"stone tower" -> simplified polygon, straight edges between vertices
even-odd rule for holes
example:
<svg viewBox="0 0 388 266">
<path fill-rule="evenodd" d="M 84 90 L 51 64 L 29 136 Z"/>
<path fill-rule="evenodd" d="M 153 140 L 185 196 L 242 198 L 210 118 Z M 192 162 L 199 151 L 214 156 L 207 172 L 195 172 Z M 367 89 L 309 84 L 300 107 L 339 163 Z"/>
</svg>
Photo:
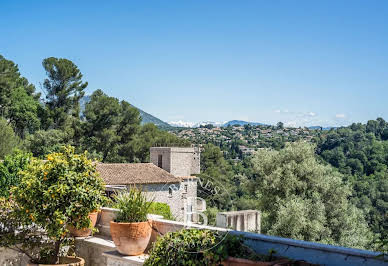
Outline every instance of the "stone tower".
<svg viewBox="0 0 388 266">
<path fill-rule="evenodd" d="M 191 148 L 183 147 L 150 147 L 150 161 L 154 164 L 163 169 L 176 176 L 189 176 L 201 173 L 200 172 L 200 152 L 199 148 L 195 147 L 189 147 Z"/>
</svg>

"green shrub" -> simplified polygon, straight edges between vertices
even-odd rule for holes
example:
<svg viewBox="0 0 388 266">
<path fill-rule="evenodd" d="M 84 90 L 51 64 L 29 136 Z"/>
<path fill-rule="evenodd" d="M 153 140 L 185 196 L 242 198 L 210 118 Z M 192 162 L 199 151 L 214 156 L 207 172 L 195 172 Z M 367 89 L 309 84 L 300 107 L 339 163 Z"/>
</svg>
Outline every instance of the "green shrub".
<svg viewBox="0 0 388 266">
<path fill-rule="evenodd" d="M 267 255 L 259 255 L 243 244 L 244 239 L 240 236 L 232 235 L 209 230 L 193 229 L 183 229 L 176 232 L 170 232 L 157 240 L 150 251 L 150 256 L 145 262 L 145 266 L 168 265 L 188 265 L 192 266 L 207 265 L 218 265 L 228 257 L 243 258 L 256 261 L 271 261 L 275 259 L 272 252 Z"/>
<path fill-rule="evenodd" d="M 116 222 L 130 223 L 135 222 L 144 222 L 148 220 L 147 215 L 149 212 L 152 203 L 141 190 L 134 186 L 127 192 L 122 192 L 115 196 L 115 202 L 116 200 L 115 208 L 118 208 L 120 210 L 115 221 Z"/>
<path fill-rule="evenodd" d="M 168 204 L 159 202 L 152 202 L 149 211 L 150 214 L 154 214 L 163 216 L 164 219 L 171 220 L 175 220 L 171 212 L 170 207 Z"/>
<path fill-rule="evenodd" d="M 0 117 L 0 160 L 4 158 L 5 156 L 10 154 L 14 148 L 20 146 L 20 140 L 15 134 L 13 128 L 9 124 L 4 118 Z"/>
<path fill-rule="evenodd" d="M 23 152 L 19 150 L 15 150 L 13 154 L 6 156 L 3 162 L 0 162 L 0 197 L 9 197 L 10 188 L 18 184 L 20 180 L 20 176 L 19 172 L 26 169 L 29 162 L 32 156 L 31 154 Z"/>
<path fill-rule="evenodd" d="M 149 258 L 145 262 L 144 266 L 150 266 L 163 265 L 167 266 L 172 265 L 217 265 L 226 258 L 213 250 L 217 249 L 218 237 L 216 232 L 208 230 L 190 229 L 184 229 L 176 232 L 170 232 L 157 240 L 152 247 Z"/>
</svg>

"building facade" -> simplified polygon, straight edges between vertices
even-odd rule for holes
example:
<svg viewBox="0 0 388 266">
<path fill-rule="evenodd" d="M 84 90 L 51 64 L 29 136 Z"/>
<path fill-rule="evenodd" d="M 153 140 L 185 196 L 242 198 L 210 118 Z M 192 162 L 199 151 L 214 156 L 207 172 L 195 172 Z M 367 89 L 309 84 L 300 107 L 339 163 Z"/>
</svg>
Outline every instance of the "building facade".
<svg viewBox="0 0 388 266">
<path fill-rule="evenodd" d="M 197 208 L 196 200 L 197 194 L 197 178 L 192 174 L 199 174 L 200 168 L 200 159 L 199 150 L 194 148 L 156 147 L 152 147 L 150 150 L 151 163 L 98 163 L 97 169 L 107 185 L 107 194 L 119 190 L 128 189 L 133 186 L 141 187 L 149 199 L 154 201 L 168 204 L 174 217 L 178 221 L 193 220 L 194 216 L 189 213 L 195 212 Z"/>
</svg>

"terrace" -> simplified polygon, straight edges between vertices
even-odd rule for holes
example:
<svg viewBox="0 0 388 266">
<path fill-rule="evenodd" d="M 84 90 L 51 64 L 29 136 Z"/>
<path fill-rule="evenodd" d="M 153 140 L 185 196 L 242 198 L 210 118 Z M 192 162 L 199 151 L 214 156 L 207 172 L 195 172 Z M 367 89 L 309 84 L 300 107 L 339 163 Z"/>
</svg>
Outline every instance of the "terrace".
<svg viewBox="0 0 388 266">
<path fill-rule="evenodd" d="M 266 254 L 270 250 L 275 250 L 277 256 L 286 257 L 295 260 L 302 260 L 312 264 L 325 265 L 365 265 L 378 266 L 387 265 L 387 257 L 381 256 L 381 253 L 369 251 L 322 244 L 278 237 L 247 232 L 235 231 L 223 228 L 206 226 L 194 224 L 188 225 L 182 222 L 166 220 L 161 216 L 151 215 L 149 217 L 152 221 L 153 231 L 147 248 L 144 254 L 136 256 L 124 256 L 117 252 L 114 242 L 112 240 L 109 228 L 110 221 L 116 216 L 118 210 L 110 208 L 102 208 L 96 226 L 100 231 L 93 236 L 75 238 L 76 255 L 85 259 L 85 266 L 120 266 L 143 265 L 148 256 L 148 251 L 157 238 L 169 232 L 172 232 L 187 228 L 207 229 L 222 232 L 227 232 L 232 235 L 241 235 L 245 238 L 243 243 L 259 254 Z M 15 251 L 8 249 L 0 248 L 0 265 L 12 265 L 19 266 L 26 265 L 28 259 Z"/>
<path fill-rule="evenodd" d="M 322 244 L 278 237 L 246 232 L 235 231 L 217 227 L 213 227 L 198 225 L 188 225 L 181 222 L 170 221 L 157 216 L 153 216 L 153 227 L 157 230 L 153 230 L 150 242 L 147 251 L 158 237 L 168 232 L 176 231 L 185 228 L 191 228 L 208 229 L 218 231 L 227 231 L 231 234 L 236 235 L 242 235 L 245 239 L 245 243 L 256 252 L 262 254 L 266 254 L 270 250 L 276 250 L 278 256 L 286 257 L 296 260 L 303 260 L 313 264 L 326 265 L 377 265 L 387 265 L 383 257 L 378 257 L 381 253 L 369 251 Z M 76 238 L 76 247 L 77 251 L 81 257 L 85 258 L 86 264 L 95 266 L 116 265 L 142 265 L 148 256 L 147 254 L 136 256 L 128 256 L 120 255 L 116 250 L 108 229 L 109 223 L 108 214 L 114 213 L 118 210 L 103 208 L 97 227 L 100 229 L 100 233 L 92 237 L 80 238 Z"/>
</svg>

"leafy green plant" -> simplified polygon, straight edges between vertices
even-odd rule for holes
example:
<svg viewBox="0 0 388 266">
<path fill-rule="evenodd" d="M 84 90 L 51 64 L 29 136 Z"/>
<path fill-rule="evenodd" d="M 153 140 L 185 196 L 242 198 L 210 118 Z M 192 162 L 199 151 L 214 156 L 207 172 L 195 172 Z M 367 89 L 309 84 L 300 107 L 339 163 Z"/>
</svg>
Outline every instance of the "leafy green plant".
<svg viewBox="0 0 388 266">
<path fill-rule="evenodd" d="M 67 232 L 70 225 L 79 229 L 92 226 L 88 217 L 90 212 L 98 210 L 105 200 L 104 192 L 105 188 L 103 182 L 99 177 L 94 164 L 87 157 L 86 152 L 79 155 L 74 153 L 74 147 L 62 147 L 62 152 L 48 155 L 47 162 L 32 158 L 26 170 L 20 172 L 21 178 L 19 185 L 13 188 L 9 201 L 2 202 L 2 212 L 0 224 L 9 224 L 9 230 L 6 225 L 4 236 L 0 238 L 0 246 L 11 247 L 26 247 L 25 251 L 34 263 L 45 263 L 54 264 L 58 262 L 61 246 L 68 243 Z M 37 248 L 40 252 L 30 252 L 31 248 L 27 247 Z M 12 217 L 11 221 L 7 221 L 7 217 Z"/>
<path fill-rule="evenodd" d="M 271 261 L 280 259 L 272 255 L 276 252 L 271 250 L 268 255 L 260 255 L 244 244 L 244 239 L 242 236 L 201 229 L 183 229 L 176 232 L 170 232 L 157 240 L 154 244 L 150 252 L 150 256 L 145 262 L 144 266 L 169 265 L 218 265 L 223 261 L 229 257 L 241 258 L 256 261 Z"/>
<path fill-rule="evenodd" d="M 214 251 L 218 244 L 217 233 L 209 230 L 189 229 L 183 229 L 176 232 L 170 232 L 157 240 L 154 244 L 150 253 L 150 257 L 145 261 L 144 266 L 150 266 L 163 265 L 167 266 L 172 265 L 218 265 L 222 260 L 226 258 L 226 254 L 218 253 Z"/>
<path fill-rule="evenodd" d="M 168 204 L 159 202 L 152 202 L 149 211 L 149 213 L 163 216 L 164 219 L 171 220 L 175 220 L 171 212 L 170 207 Z"/>
<path fill-rule="evenodd" d="M 115 202 L 116 200 L 115 208 L 118 208 L 120 211 L 116 217 L 115 222 L 129 223 L 138 222 L 143 222 L 147 221 L 147 214 L 149 213 L 151 205 L 152 205 L 152 201 L 150 201 L 142 190 L 134 186 L 129 189 L 129 192 L 124 192 L 120 193 L 115 196 Z"/>
<path fill-rule="evenodd" d="M 11 155 L 6 156 L 3 162 L 0 162 L 0 197 L 8 197 L 11 187 L 15 186 L 19 183 L 20 179 L 20 174 L 18 173 L 22 170 L 25 170 L 32 156 L 30 153 L 26 153 L 19 150 L 15 150 Z"/>
</svg>

